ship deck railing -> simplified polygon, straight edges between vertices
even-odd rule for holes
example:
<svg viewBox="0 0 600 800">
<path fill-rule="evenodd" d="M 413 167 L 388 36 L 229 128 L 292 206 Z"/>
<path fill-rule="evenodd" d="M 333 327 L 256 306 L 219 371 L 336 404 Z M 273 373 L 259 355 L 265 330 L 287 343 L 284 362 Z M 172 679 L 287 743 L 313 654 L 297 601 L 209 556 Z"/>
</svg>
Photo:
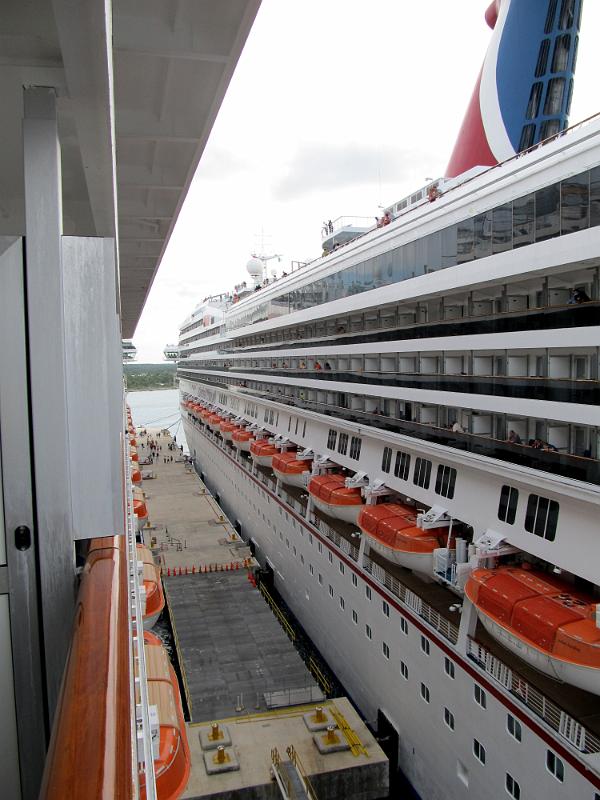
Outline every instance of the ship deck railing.
<svg viewBox="0 0 600 800">
<path fill-rule="evenodd" d="M 467 655 L 475 664 L 520 703 L 524 705 L 536 716 L 543 721 L 578 751 L 585 754 L 600 753 L 600 737 L 558 705 L 526 679 L 474 638 L 468 636 L 467 645 Z M 598 697 L 588 695 L 592 701 L 598 703 Z M 579 692 L 571 687 L 565 687 L 566 691 Z M 593 712 L 590 708 L 588 713 Z"/>
</svg>

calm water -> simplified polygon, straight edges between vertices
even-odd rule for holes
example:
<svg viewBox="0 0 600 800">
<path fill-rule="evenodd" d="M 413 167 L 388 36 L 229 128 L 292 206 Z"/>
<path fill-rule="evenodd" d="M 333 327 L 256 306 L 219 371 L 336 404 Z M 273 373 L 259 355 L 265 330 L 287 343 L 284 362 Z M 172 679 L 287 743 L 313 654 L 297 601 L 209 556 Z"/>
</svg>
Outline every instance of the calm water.
<svg viewBox="0 0 600 800">
<path fill-rule="evenodd" d="M 183 444 L 184 452 L 188 452 L 183 429 L 180 419 L 179 398 L 179 391 L 175 389 L 165 390 L 128 392 L 127 401 L 131 409 L 134 425 L 151 427 L 168 428 L 177 439 L 178 444 Z"/>
</svg>

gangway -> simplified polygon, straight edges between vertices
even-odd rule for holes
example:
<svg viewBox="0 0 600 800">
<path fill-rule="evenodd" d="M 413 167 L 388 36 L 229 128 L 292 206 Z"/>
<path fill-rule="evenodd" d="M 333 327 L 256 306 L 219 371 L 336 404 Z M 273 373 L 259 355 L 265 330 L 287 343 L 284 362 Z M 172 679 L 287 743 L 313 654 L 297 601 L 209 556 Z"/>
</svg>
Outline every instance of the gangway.
<svg viewBox="0 0 600 800">
<path fill-rule="evenodd" d="M 291 745 L 286 749 L 287 759 L 282 759 L 276 747 L 271 750 L 272 773 L 279 788 L 283 800 L 318 800 L 307 774 L 294 747 Z"/>
</svg>

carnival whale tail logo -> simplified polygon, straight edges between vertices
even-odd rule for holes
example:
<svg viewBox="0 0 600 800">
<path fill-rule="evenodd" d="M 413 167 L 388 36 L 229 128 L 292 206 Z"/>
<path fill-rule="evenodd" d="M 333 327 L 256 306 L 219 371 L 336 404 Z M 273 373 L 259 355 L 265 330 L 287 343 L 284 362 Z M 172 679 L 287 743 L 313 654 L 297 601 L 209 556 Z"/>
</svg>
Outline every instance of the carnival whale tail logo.
<svg viewBox="0 0 600 800">
<path fill-rule="evenodd" d="M 564 130 L 568 125 L 583 0 L 494 0 L 485 13 L 486 21 L 493 31 L 489 47 L 446 171 L 446 177 L 454 177 L 476 166 L 492 166 Z"/>
</svg>

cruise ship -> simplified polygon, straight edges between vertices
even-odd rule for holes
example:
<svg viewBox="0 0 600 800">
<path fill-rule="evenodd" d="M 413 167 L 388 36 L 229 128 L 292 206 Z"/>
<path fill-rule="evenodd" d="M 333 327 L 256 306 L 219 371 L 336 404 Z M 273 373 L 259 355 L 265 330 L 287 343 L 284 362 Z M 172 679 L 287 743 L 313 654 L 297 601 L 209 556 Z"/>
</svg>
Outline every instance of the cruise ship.
<svg viewBox="0 0 600 800">
<path fill-rule="evenodd" d="M 600 589 L 598 522 L 599 483 L 600 117 L 568 127 L 581 12 L 580 0 L 496 0 L 486 11 L 491 43 L 445 175 L 388 206 L 376 227 L 344 218 L 323 226 L 323 256 L 275 280 L 267 280 L 266 259 L 250 259 L 248 280 L 223 295 L 205 298 L 181 326 L 177 352 L 182 415 L 186 439 L 197 470 L 262 565 L 263 579 L 275 587 L 384 744 L 391 764 L 401 770 L 420 797 L 428 799 L 600 799 Z"/>
</svg>

